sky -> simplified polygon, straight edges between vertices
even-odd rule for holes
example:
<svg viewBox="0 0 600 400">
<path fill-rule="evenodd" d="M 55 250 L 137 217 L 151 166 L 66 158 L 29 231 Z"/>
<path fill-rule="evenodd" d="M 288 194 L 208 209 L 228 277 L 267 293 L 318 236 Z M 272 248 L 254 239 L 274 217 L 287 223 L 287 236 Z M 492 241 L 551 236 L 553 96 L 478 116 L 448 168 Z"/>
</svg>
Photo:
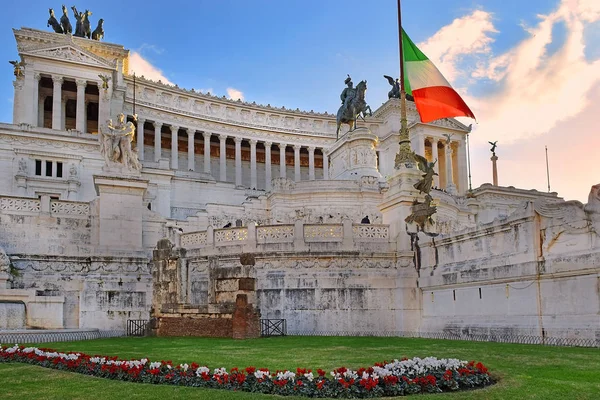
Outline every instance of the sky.
<svg viewBox="0 0 600 400">
<path fill-rule="evenodd" d="M 402 5 L 403 28 L 464 98 L 478 120 L 460 119 L 466 125 L 473 123 L 470 144 L 473 188 L 492 180 L 489 141 L 497 141 L 499 185 L 548 191 L 545 151 L 548 147 L 550 188 L 566 199 L 586 202 L 591 185 L 600 183 L 596 155 L 600 148 L 600 130 L 596 115 L 600 110 L 600 0 L 403 0 Z M 256 103 L 302 110 L 336 113 L 345 75 L 350 74 L 355 81 L 366 79 L 368 83 L 367 101 L 374 110 L 387 100 L 389 85 L 382 75 L 398 76 L 399 72 L 397 12 L 395 0 L 252 0 L 209 0 L 156 2 L 134 0 L 74 2 L 79 10 L 90 9 L 93 28 L 100 17 L 104 19 L 105 41 L 121 44 L 131 51 L 131 67 L 139 75 L 176 84 L 181 87 Z M 0 33 L 0 51 L 8 61 L 18 57 L 12 28 L 26 27 L 47 30 L 48 7 L 52 5 L 58 18 L 62 15 L 60 2 L 29 0 L 26 12 L 6 13 Z M 0 121 L 12 122 L 12 66 L 6 62 L 0 74 L 0 95 L 4 95 L 4 107 L 0 107 Z"/>
</svg>

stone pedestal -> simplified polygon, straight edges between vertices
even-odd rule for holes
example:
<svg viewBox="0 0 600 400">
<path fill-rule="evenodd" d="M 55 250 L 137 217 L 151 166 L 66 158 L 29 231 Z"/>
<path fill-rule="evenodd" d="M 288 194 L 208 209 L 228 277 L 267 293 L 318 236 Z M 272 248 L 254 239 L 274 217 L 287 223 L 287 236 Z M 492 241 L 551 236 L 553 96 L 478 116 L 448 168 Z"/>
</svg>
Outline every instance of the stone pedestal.
<svg viewBox="0 0 600 400">
<path fill-rule="evenodd" d="M 358 180 L 364 176 L 373 176 L 378 178 L 382 178 L 377 167 L 377 157 L 375 147 L 377 140 L 377 136 L 373 134 L 366 128 L 361 127 L 349 132 L 345 135 L 332 146 L 327 153 L 330 161 L 330 168 L 329 173 L 330 179 L 337 180 Z"/>
<path fill-rule="evenodd" d="M 98 202 L 97 238 L 99 247 L 104 249 L 136 251 L 143 250 L 142 241 L 142 215 L 143 207 L 142 198 L 148 186 L 148 181 L 134 176 L 106 176 L 94 175 L 94 184 L 99 197 Z"/>
<path fill-rule="evenodd" d="M 384 195 L 384 199 L 380 207 L 383 217 L 383 224 L 390 224 L 390 237 L 396 239 L 396 251 L 410 251 L 410 237 L 406 231 L 406 225 L 405 218 L 411 214 L 411 208 L 414 200 L 418 198 L 423 198 L 413 186 L 422 178 L 422 172 L 415 168 L 408 168 L 401 166 L 389 180 L 390 189 Z"/>
</svg>

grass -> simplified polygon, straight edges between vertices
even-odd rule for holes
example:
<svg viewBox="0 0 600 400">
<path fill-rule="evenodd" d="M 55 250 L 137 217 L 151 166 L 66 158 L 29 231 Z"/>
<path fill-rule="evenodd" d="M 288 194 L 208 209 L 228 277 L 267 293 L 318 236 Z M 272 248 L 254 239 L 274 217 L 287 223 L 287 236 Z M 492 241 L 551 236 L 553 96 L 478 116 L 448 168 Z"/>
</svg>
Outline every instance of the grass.
<svg viewBox="0 0 600 400">
<path fill-rule="evenodd" d="M 600 349 L 547 347 L 542 346 L 424 339 L 353 337 L 286 337 L 237 341 L 226 339 L 184 338 L 122 338 L 75 342 L 52 343 L 39 345 L 65 351 L 80 351 L 89 354 L 116 355 L 122 358 L 149 358 L 153 360 L 171 360 L 175 363 L 196 362 L 214 368 L 224 366 L 228 368 L 249 366 L 266 367 L 271 370 L 301 367 L 331 369 L 342 366 L 355 369 L 392 358 L 436 356 L 440 358 L 455 357 L 461 359 L 482 361 L 499 382 L 491 387 L 475 391 L 430 395 L 421 395 L 411 398 L 448 400 L 453 399 L 600 399 Z M 277 397 L 249 393 L 121 382 L 86 376 L 17 363 L 8 364 L 0 363 L 0 389 L 2 399 L 79 399 L 114 398 L 145 399 L 149 398 L 237 400 L 248 399 L 273 399 Z M 299 397 L 286 397 L 291 400 Z"/>
</svg>

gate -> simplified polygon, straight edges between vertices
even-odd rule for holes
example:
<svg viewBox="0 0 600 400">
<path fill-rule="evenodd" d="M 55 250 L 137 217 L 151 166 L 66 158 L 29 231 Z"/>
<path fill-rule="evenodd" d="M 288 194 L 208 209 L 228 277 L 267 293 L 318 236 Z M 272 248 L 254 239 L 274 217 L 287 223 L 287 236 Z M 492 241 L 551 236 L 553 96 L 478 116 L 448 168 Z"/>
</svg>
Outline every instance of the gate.
<svg viewBox="0 0 600 400">
<path fill-rule="evenodd" d="M 142 337 L 147 335 L 149 327 L 149 320 L 127 320 L 127 336 L 137 336 Z"/>
<path fill-rule="evenodd" d="M 261 337 L 278 336 L 285 336 L 287 333 L 286 319 L 260 319 L 261 329 Z"/>
</svg>

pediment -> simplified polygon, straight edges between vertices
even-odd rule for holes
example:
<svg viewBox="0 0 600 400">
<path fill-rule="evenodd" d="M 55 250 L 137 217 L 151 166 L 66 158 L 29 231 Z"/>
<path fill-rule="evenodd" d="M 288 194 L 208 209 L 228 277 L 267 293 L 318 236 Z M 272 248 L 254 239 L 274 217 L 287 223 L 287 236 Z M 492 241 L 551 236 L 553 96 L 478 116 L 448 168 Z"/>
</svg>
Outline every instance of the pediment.
<svg viewBox="0 0 600 400">
<path fill-rule="evenodd" d="M 430 122 L 429 124 L 447 128 L 463 131 L 468 132 L 470 132 L 470 128 L 466 126 L 458 121 L 452 118 L 443 118 L 445 119 L 441 119 Z"/>
<path fill-rule="evenodd" d="M 67 62 L 71 62 L 88 66 L 93 66 L 113 69 L 115 64 L 83 49 L 73 44 L 65 44 L 63 45 L 55 45 L 48 47 L 24 50 L 21 54 L 26 56 L 37 57 L 60 61 Z"/>
</svg>

